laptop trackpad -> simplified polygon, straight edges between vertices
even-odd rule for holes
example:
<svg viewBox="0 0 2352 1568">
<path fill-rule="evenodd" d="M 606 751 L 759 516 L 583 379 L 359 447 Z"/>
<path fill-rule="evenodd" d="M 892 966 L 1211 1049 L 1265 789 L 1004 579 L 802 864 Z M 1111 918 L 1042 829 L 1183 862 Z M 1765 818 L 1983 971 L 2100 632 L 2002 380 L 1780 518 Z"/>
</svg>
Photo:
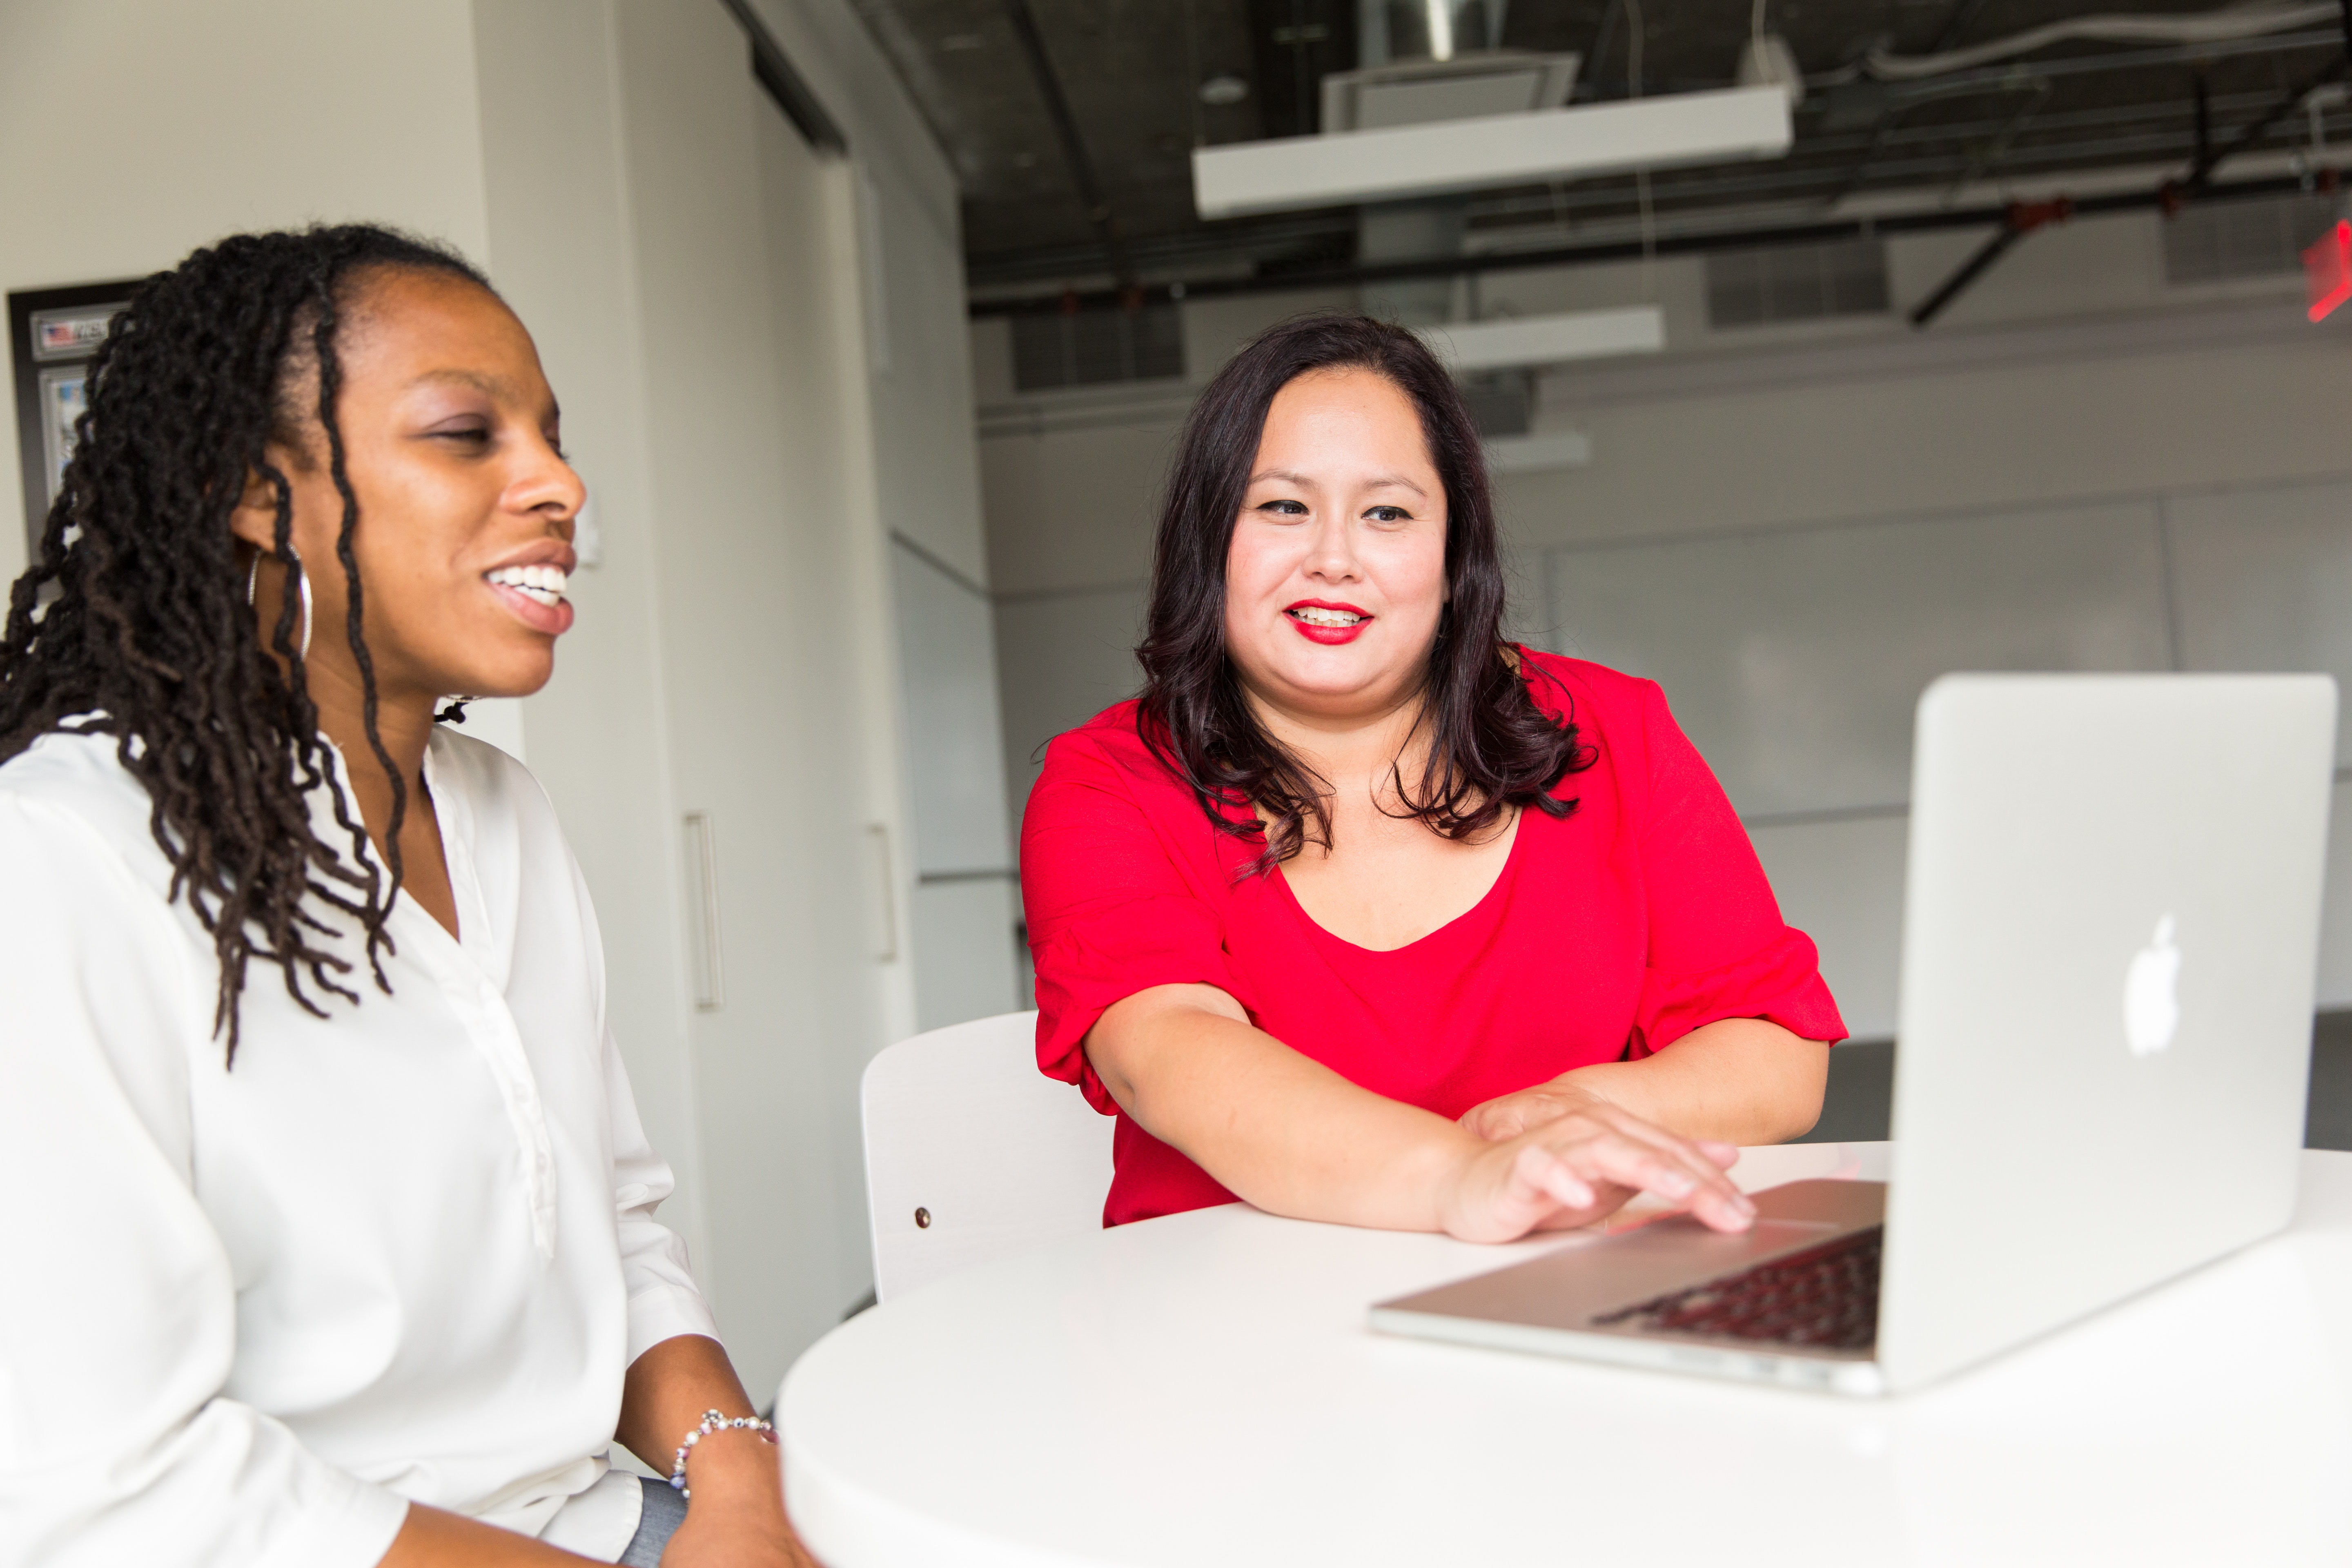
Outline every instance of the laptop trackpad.
<svg viewBox="0 0 2352 1568">
<path fill-rule="evenodd" d="M 1588 1244 L 1565 1247 L 1498 1271 L 1462 1280 L 1383 1305 L 1411 1311 L 1506 1321 L 1567 1330 L 1582 1330 L 1600 1315 L 1748 1268 L 1774 1257 L 1799 1251 L 1882 1222 L 1885 1184 L 1826 1179 L 1792 1183 L 1752 1194 L 1759 1217 L 1748 1231 L 1733 1236 L 1714 1232 L 1688 1215 L 1674 1215 Z"/>
</svg>

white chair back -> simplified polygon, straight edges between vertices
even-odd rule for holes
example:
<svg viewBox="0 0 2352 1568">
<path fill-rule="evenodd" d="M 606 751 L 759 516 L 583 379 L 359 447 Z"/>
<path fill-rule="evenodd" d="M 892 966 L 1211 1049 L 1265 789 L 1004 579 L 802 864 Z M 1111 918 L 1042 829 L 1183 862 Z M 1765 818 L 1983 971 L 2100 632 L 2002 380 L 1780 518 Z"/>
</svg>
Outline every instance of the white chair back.
<svg viewBox="0 0 2352 1568">
<path fill-rule="evenodd" d="M 861 1096 L 876 1290 L 881 1301 L 964 1268 L 1099 1227 L 1111 1174 L 1112 1119 L 1094 1111 L 1075 1087 L 1045 1079 L 1035 1065 L 1034 1011 L 992 1016 L 922 1034 L 884 1048 L 864 1072 Z"/>
</svg>

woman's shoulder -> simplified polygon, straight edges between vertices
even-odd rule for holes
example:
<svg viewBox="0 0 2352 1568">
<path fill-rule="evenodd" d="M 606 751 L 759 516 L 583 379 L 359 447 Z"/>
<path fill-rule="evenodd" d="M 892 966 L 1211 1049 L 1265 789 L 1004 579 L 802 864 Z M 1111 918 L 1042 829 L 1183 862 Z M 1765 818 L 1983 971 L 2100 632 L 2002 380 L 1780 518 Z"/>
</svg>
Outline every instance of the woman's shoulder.
<svg viewBox="0 0 2352 1568">
<path fill-rule="evenodd" d="M 455 804 L 478 860 L 497 855 L 505 845 L 523 867 L 571 863 L 572 853 L 552 800 L 526 764 L 496 744 L 440 723 L 434 728 L 429 743 L 430 778 L 437 797 L 455 796 Z"/>
<path fill-rule="evenodd" d="M 1120 782 L 1130 786 L 1174 782 L 1163 759 L 1145 739 L 1139 699 L 1129 699 L 1105 709 L 1081 724 L 1053 738 L 1047 744 L 1041 782 Z"/>
<path fill-rule="evenodd" d="M 552 816 L 552 808 L 541 784 L 523 763 L 497 745 L 442 724 L 435 725 L 429 743 L 430 754 L 437 777 L 455 782 L 473 803 L 499 805 L 506 809 Z"/>
<path fill-rule="evenodd" d="M 1612 729 L 1627 723 L 1641 725 L 1651 707 L 1662 700 L 1657 683 L 1591 661 L 1512 644 L 1521 677 L 1535 701 L 1546 711 L 1587 728 Z"/>
<path fill-rule="evenodd" d="M 1079 822 L 1134 821 L 1139 815 L 1168 830 L 1181 831 L 1202 819 L 1199 801 L 1163 752 L 1145 737 L 1150 720 L 1141 714 L 1139 700 L 1128 700 L 1107 708 L 1082 724 L 1055 736 L 1046 746 L 1044 763 L 1024 811 L 1024 832 L 1031 835 Z"/>
<path fill-rule="evenodd" d="M 57 731 L 39 736 L 21 752 L 0 764 L 0 803 L 16 807 L 23 816 L 52 820 L 60 815 L 79 822 L 127 860 L 162 859 L 150 826 L 153 802 L 145 788 L 120 760 L 118 738 L 109 733 Z"/>
<path fill-rule="evenodd" d="M 1543 711 L 1575 726 L 1579 744 L 1594 766 L 1571 773 L 1560 787 L 1568 793 L 1588 795 L 1605 778 L 1622 797 L 1647 799 L 1664 775 L 1679 775 L 1698 759 L 1673 716 L 1663 689 L 1654 681 L 1585 659 L 1522 647 L 1520 668 L 1530 695 Z"/>
</svg>

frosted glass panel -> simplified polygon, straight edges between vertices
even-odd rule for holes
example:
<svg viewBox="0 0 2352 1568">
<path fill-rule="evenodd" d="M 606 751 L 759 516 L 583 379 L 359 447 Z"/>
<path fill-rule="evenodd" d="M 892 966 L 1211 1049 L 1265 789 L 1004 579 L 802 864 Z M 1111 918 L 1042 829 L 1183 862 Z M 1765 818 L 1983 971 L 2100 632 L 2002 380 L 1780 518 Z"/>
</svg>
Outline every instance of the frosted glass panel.
<svg viewBox="0 0 2352 1568">
<path fill-rule="evenodd" d="M 1021 1005 L 1021 970 L 1026 967 L 1026 953 L 1017 953 L 1018 889 L 1009 875 L 1000 878 L 918 884 L 911 896 L 910 921 L 917 962 L 915 978 L 917 1027 L 928 1030 L 1018 1009 Z"/>
<path fill-rule="evenodd" d="M 923 875 L 1007 868 L 1010 865 L 1003 796 L 1002 734 L 994 680 L 992 616 L 987 600 L 896 544 L 890 554 L 908 727 L 908 774 L 913 798 L 918 868 Z"/>
<path fill-rule="evenodd" d="M 1142 679 L 1131 653 L 1145 608 L 1145 589 L 1138 586 L 1054 595 L 999 603 L 996 613 L 999 666 L 1005 713 L 1007 789 L 1012 816 L 1016 824 L 1041 764 L 1043 745 L 1057 733 L 1078 725 L 1106 707 L 1135 694 Z"/>
<path fill-rule="evenodd" d="M 2170 502 L 2184 663 L 2191 669 L 2265 671 L 2312 670 L 2332 673 L 2346 691 L 2352 691 L 2352 484 L 2333 484 L 2185 498 Z M 2352 726 L 2338 723 L 2338 765 L 2352 762 Z"/>
<path fill-rule="evenodd" d="M 1907 816 L 1896 815 L 1756 826 L 1750 835 L 1787 921 L 1806 932 L 1818 946 L 1822 969 L 1852 1036 L 1858 1039 L 1887 1038 L 1895 1035 L 1908 825 Z"/>
<path fill-rule="evenodd" d="M 2339 781 L 2334 788 L 2317 983 L 2318 1005 L 2323 1008 L 2352 1008 L 2352 784 Z"/>
<path fill-rule="evenodd" d="M 2149 670 L 2170 667 L 2155 509 L 2137 503 L 2021 514 L 1884 522 L 1692 542 L 1557 548 L 1546 553 L 1551 619 L 1560 649 L 1661 681 L 1677 716 L 1744 814 L 1770 816 L 1899 804 L 1908 799 L 1913 711 L 1918 694 L 1935 676 L 1953 669 Z"/>
</svg>

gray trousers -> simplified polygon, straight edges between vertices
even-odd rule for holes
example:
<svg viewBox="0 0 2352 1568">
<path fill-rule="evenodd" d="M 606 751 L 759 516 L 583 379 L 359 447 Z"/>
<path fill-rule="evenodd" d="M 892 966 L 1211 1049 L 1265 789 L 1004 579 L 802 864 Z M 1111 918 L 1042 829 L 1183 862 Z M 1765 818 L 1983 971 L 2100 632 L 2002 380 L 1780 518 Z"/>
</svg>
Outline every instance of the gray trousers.
<svg viewBox="0 0 2352 1568">
<path fill-rule="evenodd" d="M 644 1495 L 640 1523 L 635 1533 L 617 1563 L 624 1568 L 656 1568 L 668 1540 L 686 1518 L 687 1500 L 666 1481 L 639 1477 Z"/>
</svg>

